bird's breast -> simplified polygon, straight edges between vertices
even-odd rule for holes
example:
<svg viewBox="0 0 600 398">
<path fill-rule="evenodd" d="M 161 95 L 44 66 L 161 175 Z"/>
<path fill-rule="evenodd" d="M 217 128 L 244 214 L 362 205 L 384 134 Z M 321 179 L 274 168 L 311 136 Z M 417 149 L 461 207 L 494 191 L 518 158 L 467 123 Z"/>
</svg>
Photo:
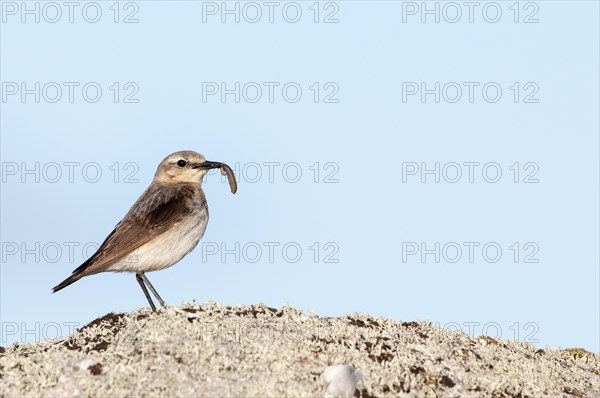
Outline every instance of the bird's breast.
<svg viewBox="0 0 600 398">
<path fill-rule="evenodd" d="M 164 232 L 126 256 L 118 262 L 110 266 L 107 271 L 151 272 L 169 267 L 181 260 L 182 258 L 195 248 L 205 232 L 208 220 L 208 210 L 206 205 L 195 207 L 189 216 L 180 221 Z"/>
</svg>

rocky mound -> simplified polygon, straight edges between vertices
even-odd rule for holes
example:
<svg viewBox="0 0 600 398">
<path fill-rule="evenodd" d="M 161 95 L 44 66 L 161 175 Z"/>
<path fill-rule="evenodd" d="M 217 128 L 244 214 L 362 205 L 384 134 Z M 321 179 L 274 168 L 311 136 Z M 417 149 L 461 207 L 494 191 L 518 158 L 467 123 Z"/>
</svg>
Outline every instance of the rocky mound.
<svg viewBox="0 0 600 398">
<path fill-rule="evenodd" d="M 495 340 L 488 337 L 472 339 L 462 333 L 433 327 L 429 322 L 400 322 L 358 314 L 335 318 L 324 318 L 287 307 L 275 309 L 262 305 L 224 307 L 214 303 L 202 305 L 191 303 L 181 307 L 169 306 L 153 313 L 147 308 L 130 313 L 109 314 L 90 323 L 68 338 L 0 348 L 0 393 L 2 397 L 25 396 L 70 397 L 160 397 L 224 396 L 253 397 L 316 397 L 325 395 L 327 378 L 320 377 L 329 365 L 350 364 L 365 378 L 358 382 L 355 396 L 375 397 L 421 396 L 425 397 L 484 396 L 509 397 L 569 397 L 600 396 L 600 355 L 579 349 L 561 350 L 541 350 L 525 343 Z"/>
</svg>

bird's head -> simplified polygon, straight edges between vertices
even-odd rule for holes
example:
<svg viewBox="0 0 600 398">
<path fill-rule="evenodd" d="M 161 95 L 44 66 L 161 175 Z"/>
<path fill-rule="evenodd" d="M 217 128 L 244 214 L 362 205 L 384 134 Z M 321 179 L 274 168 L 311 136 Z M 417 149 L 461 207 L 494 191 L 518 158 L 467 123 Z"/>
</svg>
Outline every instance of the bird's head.
<svg viewBox="0 0 600 398">
<path fill-rule="evenodd" d="M 193 151 L 179 151 L 168 156 L 159 164 L 153 181 L 172 184 L 177 183 L 196 183 L 201 184 L 203 176 L 211 169 L 218 168 L 227 174 L 232 192 L 235 193 L 237 186 L 235 182 L 235 177 L 230 167 L 223 163 L 219 162 L 207 161 L 203 155 Z"/>
</svg>

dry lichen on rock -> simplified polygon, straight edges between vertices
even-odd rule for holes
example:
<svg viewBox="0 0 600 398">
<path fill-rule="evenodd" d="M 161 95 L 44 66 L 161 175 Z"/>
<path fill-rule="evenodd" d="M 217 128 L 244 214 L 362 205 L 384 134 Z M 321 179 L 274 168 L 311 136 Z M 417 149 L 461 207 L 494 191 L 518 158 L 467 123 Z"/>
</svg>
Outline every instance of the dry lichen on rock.
<svg viewBox="0 0 600 398">
<path fill-rule="evenodd" d="M 246 306 L 221 306 L 215 303 L 201 305 L 190 303 L 181 307 L 169 306 L 153 314 L 148 308 L 125 314 L 109 314 L 90 323 L 68 338 L 6 347 L 0 351 L 0 393 L 3 397 L 22 396 L 279 396 L 321 396 L 325 388 L 320 376 L 329 365 L 350 364 L 369 375 L 361 381 L 359 395 L 364 397 L 409 396 L 541 396 L 600 396 L 599 355 L 578 349 L 564 350 L 541 350 L 524 343 L 482 337 L 471 339 L 463 333 L 436 328 L 427 322 L 400 322 L 358 314 L 335 318 L 317 317 L 289 307 L 274 309 L 261 304 Z"/>
</svg>

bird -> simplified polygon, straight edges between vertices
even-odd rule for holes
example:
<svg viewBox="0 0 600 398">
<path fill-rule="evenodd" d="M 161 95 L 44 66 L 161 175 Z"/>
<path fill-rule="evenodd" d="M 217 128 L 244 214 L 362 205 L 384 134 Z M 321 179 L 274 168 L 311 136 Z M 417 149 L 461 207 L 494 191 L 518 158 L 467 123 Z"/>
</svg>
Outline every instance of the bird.
<svg viewBox="0 0 600 398">
<path fill-rule="evenodd" d="M 232 169 L 225 163 L 209 161 L 202 155 L 193 151 L 180 151 L 171 154 L 162 160 L 158 166 L 152 182 L 91 257 L 73 271 L 71 275 L 52 289 L 53 294 L 84 277 L 104 272 L 134 272 L 137 280 L 153 311 L 157 309 L 148 291 L 148 287 L 162 307 L 164 302 L 145 274 L 172 266 L 194 249 L 203 236 L 207 226 L 209 216 L 206 198 L 202 188 L 202 179 L 210 169 L 220 169 L 222 174 L 227 176 L 232 194 L 237 193 L 237 184 Z"/>
</svg>

